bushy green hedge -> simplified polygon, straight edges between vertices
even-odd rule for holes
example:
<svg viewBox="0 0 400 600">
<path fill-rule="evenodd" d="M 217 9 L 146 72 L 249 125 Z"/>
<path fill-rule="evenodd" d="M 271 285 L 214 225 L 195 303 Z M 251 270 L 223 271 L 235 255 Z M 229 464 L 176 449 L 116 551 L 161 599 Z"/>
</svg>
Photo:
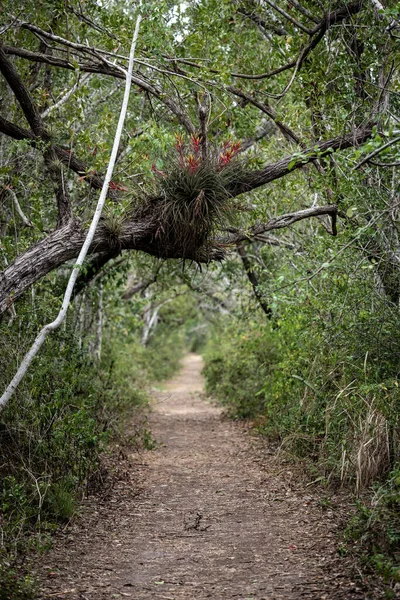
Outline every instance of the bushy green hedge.
<svg viewBox="0 0 400 600">
<path fill-rule="evenodd" d="M 216 329 L 205 351 L 205 372 L 207 391 L 222 400 L 231 416 L 253 418 L 259 431 L 279 441 L 285 450 L 303 458 L 308 458 L 321 475 L 331 482 L 354 482 L 359 490 L 389 473 L 399 456 L 400 394 L 399 370 L 400 348 L 393 332 L 397 326 L 392 315 L 391 327 L 381 321 L 365 320 L 362 333 L 352 331 L 350 319 L 337 327 L 335 321 L 320 312 L 309 302 L 304 311 L 288 309 L 278 320 L 271 322 L 252 317 L 223 323 Z"/>
<path fill-rule="evenodd" d="M 29 550 L 47 548 L 51 534 L 59 523 L 68 521 L 74 513 L 80 499 L 94 477 L 99 466 L 99 455 L 107 436 L 106 416 L 102 414 L 101 399 L 104 390 L 102 374 L 95 363 L 89 361 L 87 356 L 81 352 L 72 336 L 57 336 L 49 339 L 20 387 L 0 416 L 0 472 L 1 476 L 0 497 L 1 524 L 3 541 L 0 576 L 0 588 L 14 590 L 10 597 L 21 598 L 29 597 L 28 579 L 23 578 L 18 568 Z M 17 332 L 12 330 L 2 337 L 7 353 L 2 354 L 0 359 L 1 387 L 5 387 L 15 368 L 16 340 Z"/>
</svg>

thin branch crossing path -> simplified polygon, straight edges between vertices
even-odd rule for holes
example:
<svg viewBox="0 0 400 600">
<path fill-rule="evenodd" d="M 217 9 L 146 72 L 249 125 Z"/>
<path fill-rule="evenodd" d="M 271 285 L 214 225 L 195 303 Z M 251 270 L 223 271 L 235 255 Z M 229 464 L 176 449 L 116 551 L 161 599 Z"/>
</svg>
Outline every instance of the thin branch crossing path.
<svg viewBox="0 0 400 600">
<path fill-rule="evenodd" d="M 155 394 L 150 424 L 159 446 L 139 456 L 134 453 L 126 463 L 126 471 L 106 498 L 91 500 L 75 524 L 59 536 L 40 573 L 42 584 L 41 598 L 77 600 L 109 600 L 113 598 L 131 598 L 137 600 L 240 600 L 359 599 L 368 597 L 351 578 L 348 565 L 336 552 L 335 521 L 329 510 L 323 511 L 308 487 L 295 481 L 289 467 L 277 463 L 272 452 L 263 441 L 249 435 L 243 427 L 226 419 L 218 409 L 202 397 L 201 357 L 189 354 L 184 360 L 181 373 Z"/>
</svg>

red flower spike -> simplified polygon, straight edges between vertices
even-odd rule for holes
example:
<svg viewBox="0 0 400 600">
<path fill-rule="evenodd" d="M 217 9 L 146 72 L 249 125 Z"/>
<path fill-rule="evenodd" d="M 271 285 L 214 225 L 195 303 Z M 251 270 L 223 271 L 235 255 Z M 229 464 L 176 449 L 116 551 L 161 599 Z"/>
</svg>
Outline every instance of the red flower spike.
<svg viewBox="0 0 400 600">
<path fill-rule="evenodd" d="M 181 135 L 179 134 L 175 134 L 176 142 L 175 147 L 179 155 L 179 160 L 181 167 L 184 167 L 183 145 L 183 139 Z"/>
<path fill-rule="evenodd" d="M 229 150 L 224 153 L 220 153 L 219 160 L 219 165 L 220 167 L 224 167 L 229 164 L 233 156 L 233 154 Z"/>
<path fill-rule="evenodd" d="M 199 153 L 202 140 L 197 134 L 195 134 L 191 136 L 191 144 L 195 154 L 198 154 Z"/>
<path fill-rule="evenodd" d="M 178 151 L 181 152 L 183 148 L 183 139 L 181 135 L 179 134 L 175 134 L 176 142 L 176 144 L 175 144 Z"/>
<path fill-rule="evenodd" d="M 195 158 L 193 154 L 190 154 L 187 158 L 187 165 L 192 173 L 198 168 L 200 164 L 200 160 L 199 158 Z"/>
<path fill-rule="evenodd" d="M 231 145 L 231 152 L 235 153 L 234 154 L 238 153 L 241 147 L 241 143 L 239 142 L 237 142 Z"/>
</svg>

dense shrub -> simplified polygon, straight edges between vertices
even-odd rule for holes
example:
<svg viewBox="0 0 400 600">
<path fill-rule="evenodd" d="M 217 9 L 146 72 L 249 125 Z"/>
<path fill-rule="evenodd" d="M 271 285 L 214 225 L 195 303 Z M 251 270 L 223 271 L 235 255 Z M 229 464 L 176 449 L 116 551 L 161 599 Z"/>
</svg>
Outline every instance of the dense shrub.
<svg viewBox="0 0 400 600">
<path fill-rule="evenodd" d="M 338 325 L 332 315 L 335 306 L 308 298 L 299 311 L 287 306 L 278 319 L 270 323 L 253 316 L 223 323 L 215 330 L 205 352 L 205 371 L 207 391 L 221 400 L 232 416 L 253 418 L 259 431 L 279 441 L 287 452 L 310 460 L 330 482 L 353 482 L 359 490 L 390 472 L 399 456 L 400 395 L 399 382 L 400 347 L 398 339 L 393 333 L 400 324 L 396 312 L 387 309 L 383 320 L 383 307 L 376 308 L 379 319 L 362 305 L 355 311 L 348 310 Z M 355 294 L 354 302 L 360 301 Z"/>
<path fill-rule="evenodd" d="M 376 569 L 384 577 L 387 582 L 400 581 L 399 547 L 400 543 L 400 470 L 398 466 L 390 475 L 386 484 L 375 486 L 374 492 L 368 500 L 358 501 L 356 513 L 346 529 L 346 538 L 361 555 L 362 560 L 366 562 L 367 566 Z"/>
</svg>

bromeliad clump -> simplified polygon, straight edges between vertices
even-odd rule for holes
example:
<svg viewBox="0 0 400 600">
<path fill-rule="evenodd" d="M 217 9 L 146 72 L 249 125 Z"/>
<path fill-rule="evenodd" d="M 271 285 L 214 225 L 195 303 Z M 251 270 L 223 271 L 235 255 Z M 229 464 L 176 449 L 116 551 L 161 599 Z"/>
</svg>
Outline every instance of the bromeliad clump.
<svg viewBox="0 0 400 600">
<path fill-rule="evenodd" d="M 152 169 L 155 174 L 158 191 L 155 201 L 158 225 L 156 235 L 165 252 L 171 256 L 178 255 L 194 259 L 207 248 L 211 237 L 218 231 L 230 224 L 237 211 L 237 207 L 232 203 L 229 191 L 230 185 L 238 179 L 238 172 L 243 164 L 237 157 L 241 144 L 228 141 L 221 147 L 205 148 L 202 139 L 195 134 L 186 145 L 181 136 L 176 135 L 176 143 L 173 153 L 164 161 L 163 170 L 157 169 L 154 163 Z"/>
</svg>

